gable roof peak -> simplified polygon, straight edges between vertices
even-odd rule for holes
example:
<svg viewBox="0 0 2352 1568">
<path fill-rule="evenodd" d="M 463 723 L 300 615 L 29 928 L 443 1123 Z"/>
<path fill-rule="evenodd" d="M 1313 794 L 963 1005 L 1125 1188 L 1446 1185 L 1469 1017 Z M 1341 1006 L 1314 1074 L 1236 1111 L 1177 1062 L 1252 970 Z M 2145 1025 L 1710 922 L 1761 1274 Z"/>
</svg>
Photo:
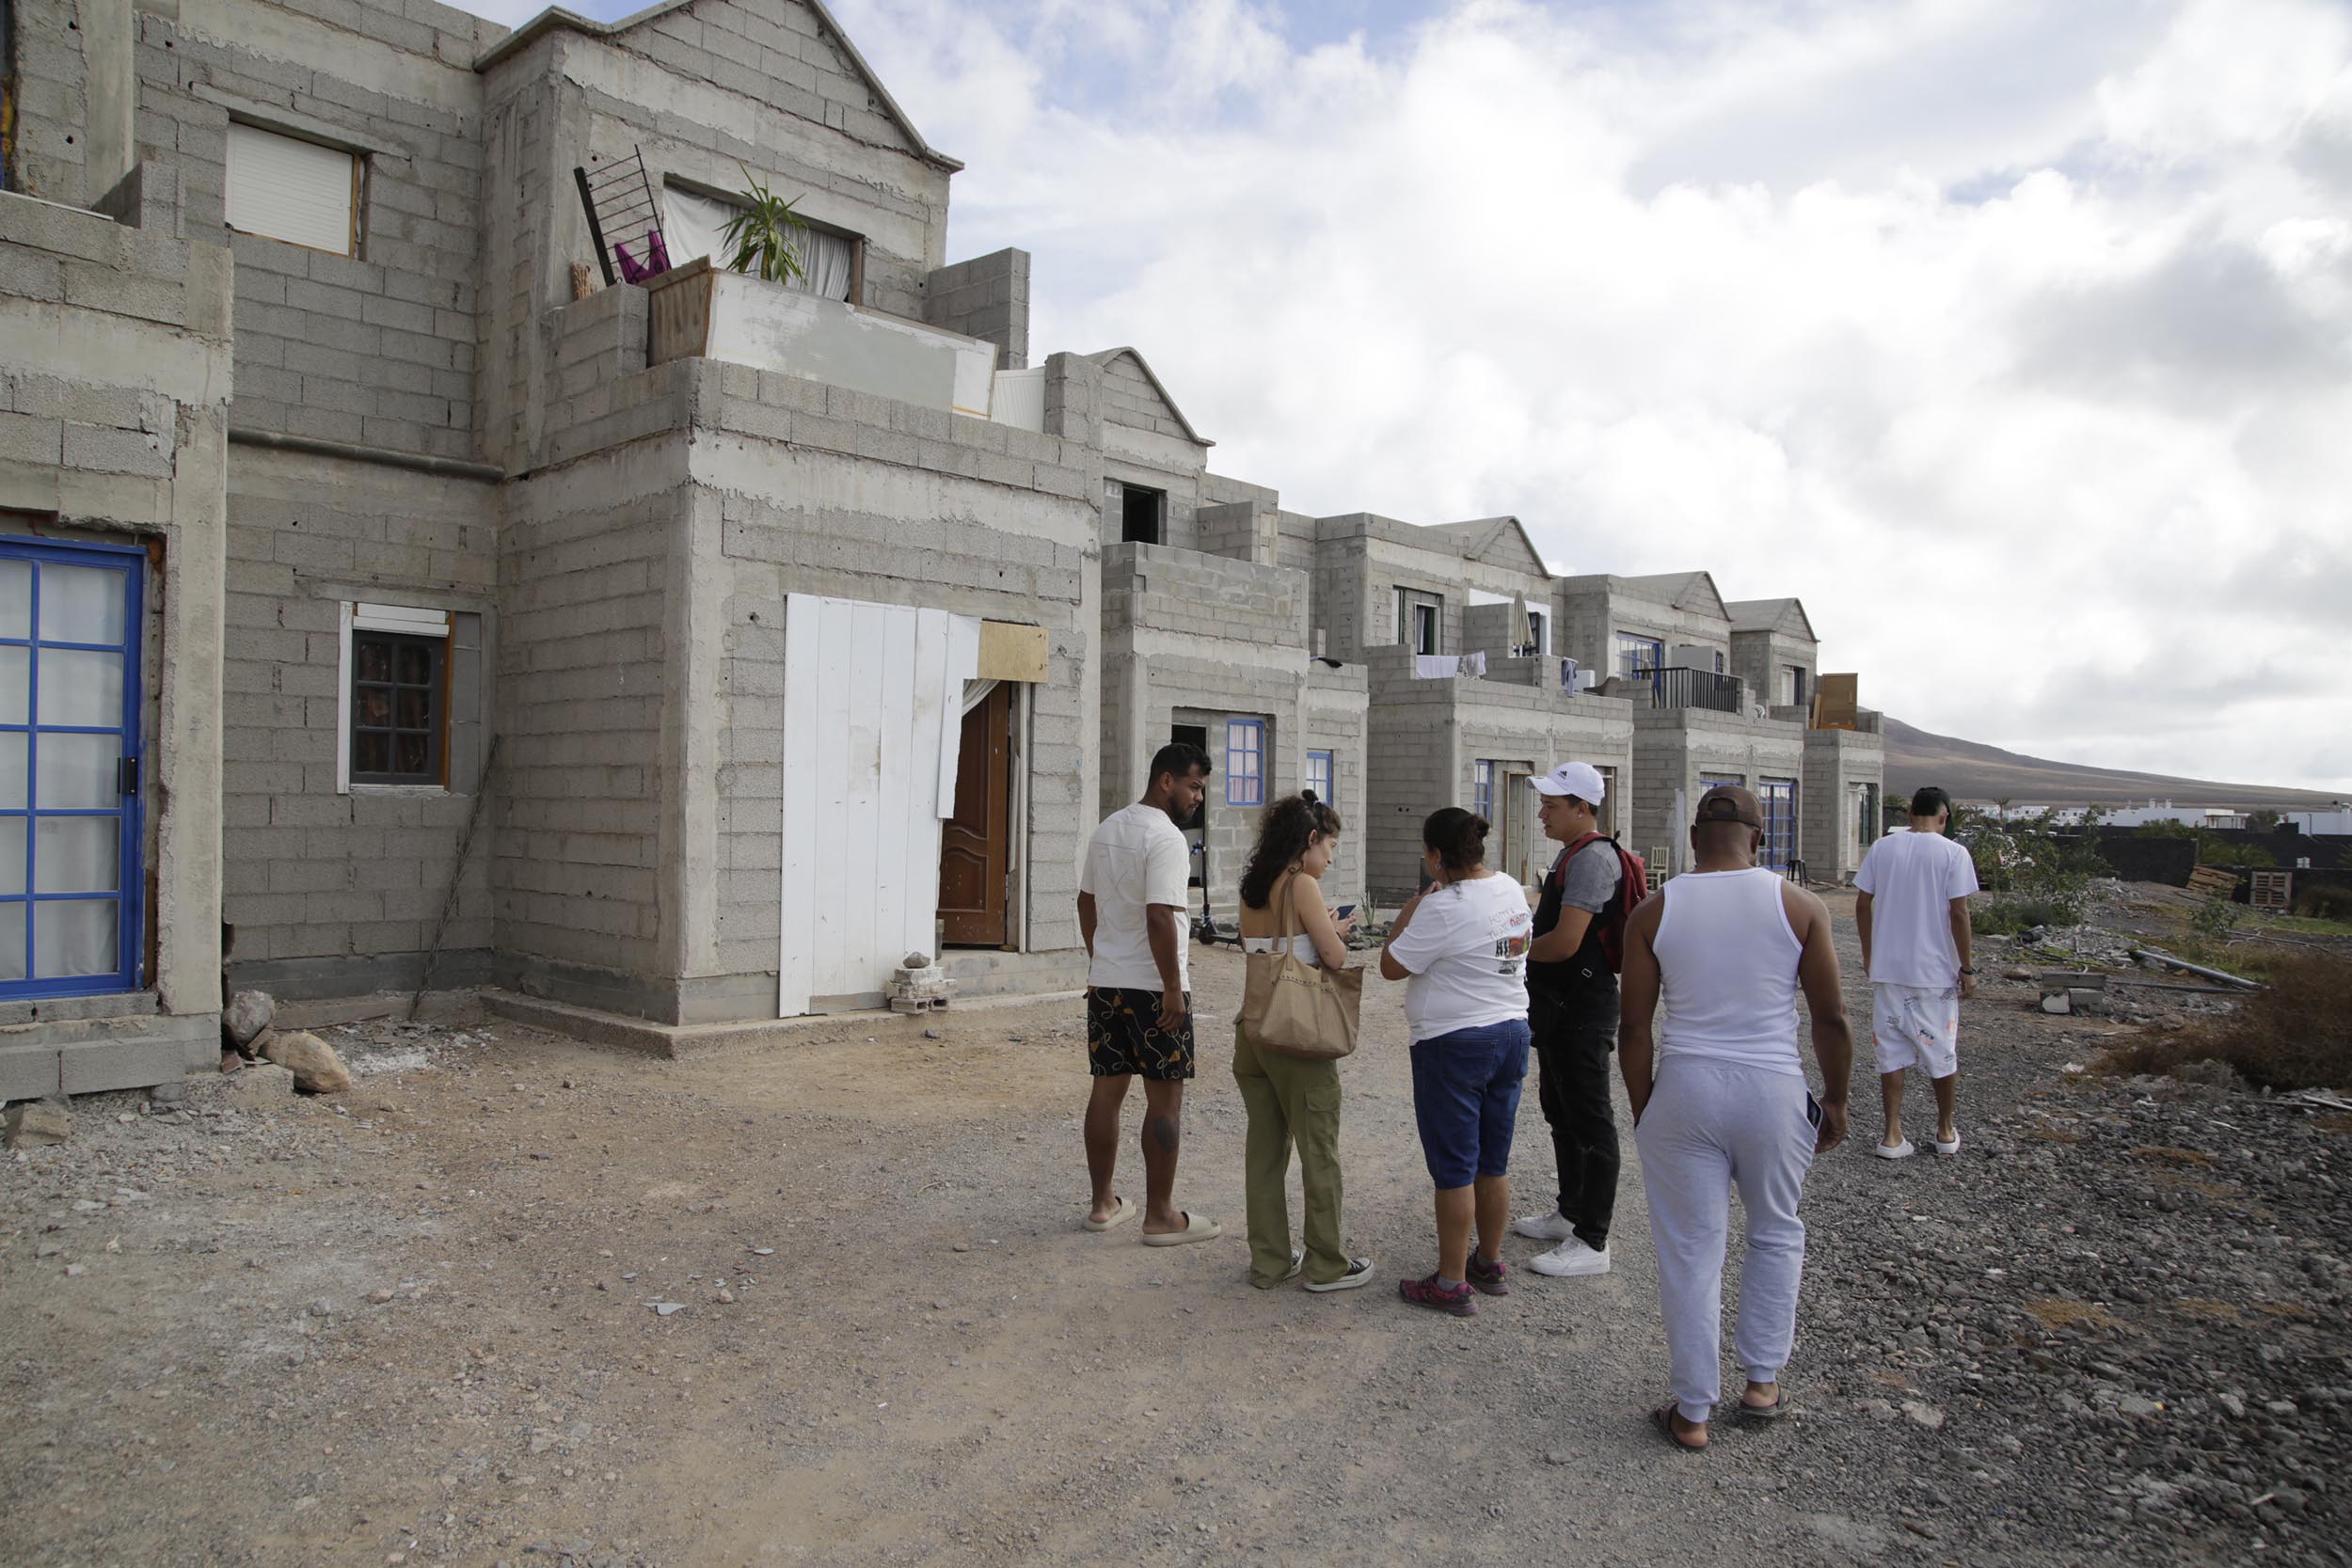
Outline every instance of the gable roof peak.
<svg viewBox="0 0 2352 1568">
<path fill-rule="evenodd" d="M 1188 437 L 1202 448 L 1213 446 L 1215 442 L 1202 436 L 1184 414 L 1139 351 L 1132 346 L 1120 346 L 1080 356 L 1099 366 L 1106 366 L 1121 356 L 1130 357 Z"/>
<path fill-rule="evenodd" d="M 551 31 L 567 30 L 598 40 L 611 40 L 637 27 L 695 5 L 701 0 L 663 0 L 610 23 L 599 22 L 560 6 L 548 7 L 479 55 L 472 68 L 479 74 Z M 898 126 L 916 156 L 950 173 L 963 169 L 962 162 L 930 146 L 821 0 L 794 0 L 812 13 L 819 27 L 871 92 L 884 116 Z"/>
</svg>

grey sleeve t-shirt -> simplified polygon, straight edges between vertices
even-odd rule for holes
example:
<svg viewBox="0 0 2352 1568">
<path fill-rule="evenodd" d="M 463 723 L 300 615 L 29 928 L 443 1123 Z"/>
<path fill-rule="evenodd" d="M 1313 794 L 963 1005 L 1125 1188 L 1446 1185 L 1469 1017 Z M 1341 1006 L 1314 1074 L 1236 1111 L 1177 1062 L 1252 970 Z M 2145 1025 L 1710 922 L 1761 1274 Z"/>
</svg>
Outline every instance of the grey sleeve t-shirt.
<svg viewBox="0 0 2352 1568">
<path fill-rule="evenodd" d="M 1562 904 L 1597 914 L 1607 908 L 1617 888 L 1622 874 L 1616 848 L 1610 841 L 1601 838 L 1585 847 L 1570 861 L 1563 882 Z"/>
</svg>

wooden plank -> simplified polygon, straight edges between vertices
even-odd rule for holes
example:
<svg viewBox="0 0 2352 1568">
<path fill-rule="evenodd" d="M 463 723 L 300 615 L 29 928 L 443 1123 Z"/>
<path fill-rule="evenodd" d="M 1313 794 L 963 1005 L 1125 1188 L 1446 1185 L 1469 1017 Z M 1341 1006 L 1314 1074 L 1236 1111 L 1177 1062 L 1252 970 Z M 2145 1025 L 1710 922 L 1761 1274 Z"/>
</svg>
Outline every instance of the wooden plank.
<svg viewBox="0 0 2352 1568">
<path fill-rule="evenodd" d="M 780 914 L 778 1017 L 797 1017 L 808 1012 L 814 993 L 815 911 L 814 886 L 817 829 L 815 744 L 821 601 L 813 595 L 788 595 L 785 633 L 784 728 L 782 747 L 782 865 L 779 888 Z"/>
<path fill-rule="evenodd" d="M 819 993 L 849 995 L 882 990 L 887 973 L 877 974 L 873 935 L 878 916 L 878 837 L 897 830 L 882 817 L 882 737 L 888 607 L 852 600 L 847 604 L 847 699 L 841 732 L 840 807 L 832 821 L 840 843 L 839 919 L 829 966 L 818 973 Z"/>
<path fill-rule="evenodd" d="M 1858 724 L 1858 675 L 1851 673 L 1824 673 L 1818 677 L 1812 711 L 1812 728 L 1854 730 Z"/>
<path fill-rule="evenodd" d="M 2231 868 L 2200 865 L 2191 870 L 2187 886 L 2191 891 L 2214 897 L 2228 897 L 2233 895 L 2239 880 L 2238 873 Z"/>
<path fill-rule="evenodd" d="M 984 620 L 980 625 L 976 678 L 1043 684 L 1047 677 L 1048 657 L 1048 633 L 1045 627 Z"/>
<path fill-rule="evenodd" d="M 910 853 L 899 949 L 935 955 L 939 876 L 939 818 L 942 812 L 935 758 L 942 745 L 952 747 L 960 736 L 961 680 L 949 678 L 952 617 L 939 610 L 917 610 L 915 654 L 913 673 L 906 830 L 914 841 L 928 847 L 922 853 Z"/>
<path fill-rule="evenodd" d="M 854 664 L 854 607 L 849 600 L 822 600 L 818 650 L 818 721 L 815 737 L 818 819 L 814 883 L 804 893 L 816 906 L 815 990 L 818 997 L 834 994 L 844 989 L 832 982 L 842 972 L 846 928 L 856 894 L 845 886 L 848 864 L 849 753 L 851 672 Z"/>
<path fill-rule="evenodd" d="M 912 830 L 919 820 L 908 808 L 914 786 L 912 763 L 916 753 L 913 742 L 918 610 L 908 607 L 893 607 L 885 612 L 885 641 L 882 649 L 880 797 L 877 819 L 876 908 L 871 938 L 871 949 L 885 966 L 894 966 L 910 949 L 902 939 L 914 917 L 923 912 L 913 906 L 910 865 L 924 850 Z M 887 985 L 887 967 L 881 970 L 878 984 Z M 927 940 L 918 950 L 930 952 Z"/>
</svg>

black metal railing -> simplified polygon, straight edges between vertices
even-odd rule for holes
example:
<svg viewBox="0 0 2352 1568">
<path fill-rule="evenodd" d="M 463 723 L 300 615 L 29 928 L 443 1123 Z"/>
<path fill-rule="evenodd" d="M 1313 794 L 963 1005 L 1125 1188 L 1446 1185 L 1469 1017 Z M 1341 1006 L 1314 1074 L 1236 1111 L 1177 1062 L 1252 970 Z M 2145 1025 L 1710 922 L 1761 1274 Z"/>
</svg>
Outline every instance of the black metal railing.
<svg viewBox="0 0 2352 1568">
<path fill-rule="evenodd" d="M 1651 690 L 1651 706 L 1658 708 L 1700 708 L 1735 714 L 1741 712 L 1741 679 L 1709 671 L 1675 667 L 1661 667 L 1641 671 L 1634 678 L 1647 681 Z"/>
</svg>

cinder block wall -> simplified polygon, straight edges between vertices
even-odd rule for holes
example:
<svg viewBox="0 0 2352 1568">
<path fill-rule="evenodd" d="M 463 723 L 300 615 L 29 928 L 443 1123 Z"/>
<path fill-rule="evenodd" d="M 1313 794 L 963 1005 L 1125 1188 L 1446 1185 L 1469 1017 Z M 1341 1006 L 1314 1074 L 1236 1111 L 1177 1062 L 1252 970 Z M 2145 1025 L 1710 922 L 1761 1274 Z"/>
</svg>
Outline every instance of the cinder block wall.
<svg viewBox="0 0 2352 1568">
<path fill-rule="evenodd" d="M 1818 664 L 1818 647 L 1813 641 L 1772 631 L 1741 631 L 1731 634 L 1731 672 L 1744 680 L 1751 701 L 1775 705 L 1785 702 L 1779 672 L 1791 665 L 1805 671 L 1805 695 L 1808 702 L 1813 692 Z"/>
<path fill-rule="evenodd" d="M 1667 849 L 1672 871 L 1689 870 L 1688 812 L 1695 806 L 1703 778 L 1734 782 L 1752 787 L 1764 779 L 1799 780 L 1800 853 L 1805 800 L 1804 776 L 1805 732 L 1796 724 L 1694 708 L 1672 709 L 1633 709 L 1634 831 L 1630 847 L 1647 855 L 1655 848 Z"/>
<path fill-rule="evenodd" d="M 1800 813 L 1801 851 L 1813 880 L 1850 881 L 1869 844 L 1880 835 L 1879 824 L 1858 810 L 1854 797 L 1858 786 L 1867 785 L 1883 795 L 1883 741 L 1880 735 L 1857 731 L 1808 730 L 1804 732 L 1804 795 Z"/>
<path fill-rule="evenodd" d="M 670 180 L 723 193 L 741 190 L 747 166 L 809 219 L 864 236 L 863 305 L 922 321 L 928 279 L 944 265 L 949 166 L 917 150 L 892 119 L 812 10 L 790 0 L 705 1 L 602 40 L 559 28 L 496 60 L 485 70 L 482 137 L 487 147 L 482 269 L 486 281 L 481 390 L 487 455 L 514 466 L 532 445 L 550 368 L 536 332 L 541 313 L 570 299 L 570 265 L 594 263 L 593 245 L 572 180 L 575 165 L 596 169 L 640 156 L 657 192 Z"/>
<path fill-rule="evenodd" d="M 1008 370 L 1025 369 L 1028 360 L 1030 255 L 1023 249 L 1007 248 L 934 270 L 927 277 L 923 296 L 923 319 L 945 329 L 989 341 L 999 346 L 998 368 Z"/>
<path fill-rule="evenodd" d="M 477 791 L 486 717 L 495 711 L 490 650 L 498 589 L 498 500 L 490 484 L 313 454 L 237 446 L 230 478 L 224 812 L 230 847 L 221 915 L 235 930 L 231 979 L 285 996 L 343 995 L 417 984 L 424 949 L 457 873 L 456 847 Z M 451 788 L 338 786 L 342 606 L 366 602 L 448 610 L 453 620 Z M 485 828 L 475 842 L 437 982 L 461 986 L 487 979 L 490 941 L 489 869 L 495 835 Z"/>
<path fill-rule="evenodd" d="M 1318 662 L 1310 666 L 1300 719 L 1305 749 L 1332 752 L 1333 788 L 1331 802 L 1342 817 L 1343 828 L 1339 850 L 1325 879 L 1331 903 L 1361 902 L 1366 893 L 1368 796 L 1370 767 L 1369 695 L 1366 673 L 1360 665 L 1334 669 Z"/>
<path fill-rule="evenodd" d="M 1622 700 L 1592 697 L 1567 698 L 1543 686 L 1499 679 L 1474 680 L 1415 679 L 1411 656 L 1399 647 L 1371 649 L 1367 661 L 1370 686 L 1370 750 L 1380 761 L 1370 781 L 1367 841 L 1369 878 L 1375 897 L 1389 904 L 1411 894 L 1419 880 L 1421 824 L 1429 812 L 1445 805 L 1473 805 L 1475 761 L 1486 757 L 1542 772 L 1570 757 L 1613 769 L 1629 802 L 1640 790 L 1634 766 L 1632 707 Z"/>
<path fill-rule="evenodd" d="M 1022 879 L 1026 905 L 1012 911 L 1016 942 L 1034 955 L 1076 949 L 1076 865 L 1096 792 L 1098 589 L 1092 454 L 1069 441 L 742 367 L 702 364 L 704 425 L 694 446 L 692 536 L 680 546 L 695 659 L 710 658 L 710 677 L 696 687 L 719 697 L 695 708 L 687 753 L 712 758 L 708 811 L 690 799 L 681 828 L 685 862 L 711 865 L 707 887 L 682 886 L 683 1008 L 690 1020 L 752 1017 L 774 1006 L 781 889 L 783 630 L 786 594 L 797 592 L 906 605 L 1044 626 L 1050 639 L 1047 680 L 1029 689 Z"/>
<path fill-rule="evenodd" d="M 61 542 L 84 541 L 145 548 L 151 562 L 142 632 L 148 772 L 143 783 L 143 863 L 155 874 L 147 921 L 154 944 L 147 993 L 0 1006 L 0 1101 L 155 1084 L 214 1060 L 221 999 L 218 886 L 222 872 L 220 702 L 231 264 L 225 249 L 183 238 L 179 182 L 172 168 L 144 165 L 97 199 L 109 216 L 0 193 L 0 337 L 19 349 L 0 372 L 0 530 Z"/>
<path fill-rule="evenodd" d="M 236 256 L 236 389 L 231 418 L 238 426 L 458 458 L 476 454 L 474 384 L 483 185 L 482 90 L 470 61 L 505 29 L 456 9 L 417 0 L 406 6 L 346 5 L 326 23 L 292 14 L 287 27 L 205 31 L 158 11 L 138 11 L 139 154 L 178 167 L 188 188 L 190 234 L 230 244 Z M 232 118 L 360 150 L 359 245 L 356 256 L 334 255 L 258 236 L 226 234 L 222 205 L 228 128 Z"/>
<path fill-rule="evenodd" d="M 1105 815 L 1136 798 L 1151 756 L 1180 722 L 1206 727 L 1214 772 L 1209 794 L 1205 847 L 1212 907 L 1231 916 L 1238 879 L 1256 831 L 1257 809 L 1230 803 L 1224 740 L 1229 718 L 1257 718 L 1266 722 L 1263 799 L 1270 800 L 1299 788 L 1305 746 L 1300 706 L 1307 677 L 1308 578 L 1302 572 L 1169 547 L 1122 544 L 1106 550 L 1103 563 L 1103 644 L 1109 659 L 1105 706 L 1120 708 L 1116 723 L 1105 718 L 1101 812 Z"/>
</svg>

